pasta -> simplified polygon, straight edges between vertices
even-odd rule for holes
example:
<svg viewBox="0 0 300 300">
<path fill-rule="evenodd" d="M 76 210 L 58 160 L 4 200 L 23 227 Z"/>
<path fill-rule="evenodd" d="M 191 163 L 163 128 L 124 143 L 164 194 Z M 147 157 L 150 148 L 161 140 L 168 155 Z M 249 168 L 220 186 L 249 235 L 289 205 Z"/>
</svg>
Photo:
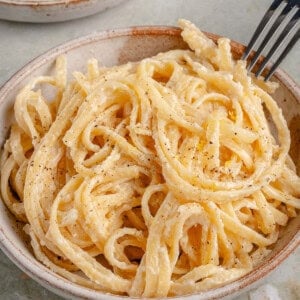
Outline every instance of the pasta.
<svg viewBox="0 0 300 300">
<path fill-rule="evenodd" d="M 74 72 L 74 80 L 67 83 L 66 58 L 58 57 L 55 76 L 40 76 L 32 80 L 19 92 L 14 105 L 16 123 L 12 127 L 1 157 L 1 187 L 2 199 L 17 219 L 25 223 L 25 231 L 30 235 L 32 248 L 37 259 L 58 274 L 76 283 L 93 289 L 116 294 L 140 297 L 162 297 L 195 293 L 219 286 L 246 274 L 270 252 L 279 235 L 280 230 L 291 218 L 296 216 L 300 207 L 300 180 L 289 154 L 290 134 L 281 110 L 269 94 L 275 90 L 277 84 L 250 77 L 247 73 L 245 62 L 232 60 L 229 40 L 221 37 L 216 45 L 189 21 L 179 20 L 183 38 L 191 50 L 174 50 L 137 62 L 109 68 L 99 66 L 95 59 L 89 60 L 86 74 Z M 41 88 L 51 85 L 56 91 L 55 97 L 49 100 Z M 272 135 L 265 111 L 271 115 L 277 133 Z"/>
</svg>

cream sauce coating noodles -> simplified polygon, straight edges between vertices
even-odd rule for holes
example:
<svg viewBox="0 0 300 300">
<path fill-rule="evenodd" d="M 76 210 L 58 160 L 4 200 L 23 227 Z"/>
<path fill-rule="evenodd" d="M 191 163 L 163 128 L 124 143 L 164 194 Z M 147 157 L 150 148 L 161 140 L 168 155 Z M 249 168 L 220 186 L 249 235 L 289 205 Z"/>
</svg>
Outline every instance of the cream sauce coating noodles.
<svg viewBox="0 0 300 300">
<path fill-rule="evenodd" d="M 229 40 L 221 37 L 216 45 L 189 21 L 179 20 L 183 37 L 191 50 L 173 50 L 142 61 L 109 68 L 99 67 L 95 59 L 89 60 L 86 75 L 75 71 L 71 82 L 66 81 L 66 62 L 64 56 L 57 59 L 55 76 L 39 76 L 29 82 L 17 95 L 14 107 L 16 121 L 5 144 L 1 160 L 1 191 L 4 202 L 17 219 L 26 223 L 25 230 L 30 235 L 32 247 L 36 258 L 56 273 L 78 284 L 94 289 L 117 294 L 141 297 L 161 297 L 194 293 L 216 287 L 246 274 L 267 255 L 278 238 L 279 231 L 300 209 L 300 179 L 289 156 L 290 136 L 287 124 L 278 105 L 269 94 L 277 85 L 249 77 L 244 62 L 232 60 Z M 46 84 L 56 88 L 56 98 L 49 101 L 41 90 Z M 277 133 L 272 135 L 264 110 L 270 114 Z"/>
</svg>

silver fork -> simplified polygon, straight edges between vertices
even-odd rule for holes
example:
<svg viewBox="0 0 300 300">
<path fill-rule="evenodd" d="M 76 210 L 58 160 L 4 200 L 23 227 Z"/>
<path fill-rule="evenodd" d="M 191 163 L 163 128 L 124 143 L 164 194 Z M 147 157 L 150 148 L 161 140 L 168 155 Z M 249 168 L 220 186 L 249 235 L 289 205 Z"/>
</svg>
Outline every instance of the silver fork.
<svg viewBox="0 0 300 300">
<path fill-rule="evenodd" d="M 262 35 L 265 27 L 271 25 L 271 27 L 265 35 L 254 56 L 247 67 L 248 71 L 251 71 L 260 57 L 263 50 L 270 44 L 271 47 L 255 74 L 256 77 L 260 75 L 264 70 L 267 64 L 278 51 L 279 49 L 283 49 L 265 77 L 265 82 L 269 79 L 275 71 L 278 66 L 297 42 L 300 35 L 299 21 L 300 13 L 300 0 L 274 0 L 262 19 L 255 31 L 241 59 L 246 59 L 254 48 L 255 44 Z M 285 27 L 283 29 L 279 27 L 284 21 L 289 20 Z M 272 38 L 278 30 L 279 35 L 277 39 Z M 278 17 L 275 15 L 279 13 Z M 292 38 L 289 37 L 293 34 Z"/>
</svg>

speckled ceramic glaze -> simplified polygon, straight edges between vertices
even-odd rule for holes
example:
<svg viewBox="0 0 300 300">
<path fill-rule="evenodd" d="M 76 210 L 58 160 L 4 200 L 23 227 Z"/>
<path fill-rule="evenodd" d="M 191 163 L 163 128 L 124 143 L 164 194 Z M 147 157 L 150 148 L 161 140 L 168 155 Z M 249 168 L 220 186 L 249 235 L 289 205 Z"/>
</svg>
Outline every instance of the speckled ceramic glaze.
<svg viewBox="0 0 300 300">
<path fill-rule="evenodd" d="M 12 77 L 0 90 L 0 144 L 3 144 L 12 121 L 12 106 L 19 89 L 23 86 L 32 78 L 38 75 L 51 73 L 54 69 L 54 62 L 56 57 L 61 54 L 66 54 L 68 61 L 68 68 L 69 74 L 74 70 L 84 70 L 88 58 L 95 57 L 103 64 L 107 66 L 124 63 L 128 61 L 136 61 L 146 57 L 154 55 L 160 52 L 176 48 L 187 48 L 185 44 L 180 37 L 180 30 L 172 27 L 140 27 L 134 28 L 107 31 L 75 40 L 51 50 L 31 62 Z M 6 209 L 4 205 L 0 200 L 0 247 L 12 261 L 27 274 L 48 289 L 60 295 L 74 299 L 93 299 L 104 300 L 121 299 L 125 297 L 104 294 L 72 283 L 52 272 L 36 260 L 31 251 L 26 238 L 22 230 L 22 224 L 17 224 Z M 250 273 L 235 281 L 220 287 L 195 295 L 190 295 L 179 298 L 193 300 L 226 298 L 252 287 L 281 263 L 300 243 L 300 215 L 291 221 L 285 229 L 270 255 Z M 299 175 L 300 167 L 300 88 L 282 70 L 278 70 L 272 78 L 280 83 L 280 87 L 274 96 L 281 107 L 289 125 L 292 137 L 291 155 L 296 163 Z M 239 57 L 245 48 L 241 45 L 233 42 L 232 47 L 234 56 Z M 207 34 L 215 40 L 218 36 Z"/>
<path fill-rule="evenodd" d="M 64 21 L 87 16 L 97 13 L 114 6 L 125 0 L 38 0 L 0 0 L 0 19 L 25 22 L 47 23 L 52 22 Z"/>
</svg>

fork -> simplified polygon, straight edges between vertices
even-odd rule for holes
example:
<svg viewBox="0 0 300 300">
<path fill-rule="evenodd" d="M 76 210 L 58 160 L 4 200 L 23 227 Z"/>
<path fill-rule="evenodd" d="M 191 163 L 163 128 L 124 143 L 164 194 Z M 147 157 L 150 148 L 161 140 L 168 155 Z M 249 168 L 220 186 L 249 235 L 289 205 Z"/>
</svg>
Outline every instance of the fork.
<svg viewBox="0 0 300 300">
<path fill-rule="evenodd" d="M 283 48 L 277 59 L 273 64 L 264 79 L 266 82 L 271 76 L 279 65 L 296 43 L 298 41 L 300 34 L 299 22 L 300 12 L 299 6 L 300 4 L 300 0 L 274 0 L 257 27 L 242 57 L 245 61 L 252 51 L 259 38 L 262 37 L 263 39 L 258 48 L 254 56 L 247 67 L 248 71 L 252 71 L 262 52 L 269 44 L 271 47 L 269 51 L 263 60 L 255 75 L 257 77 L 263 72 L 267 64 L 277 52 Z M 264 37 L 264 29 L 270 25 L 271 27 Z M 281 23 L 288 21 L 284 28 L 280 28 Z M 278 31 L 279 35 L 277 39 L 274 36 Z M 289 37 L 293 34 L 292 38 Z"/>
</svg>

